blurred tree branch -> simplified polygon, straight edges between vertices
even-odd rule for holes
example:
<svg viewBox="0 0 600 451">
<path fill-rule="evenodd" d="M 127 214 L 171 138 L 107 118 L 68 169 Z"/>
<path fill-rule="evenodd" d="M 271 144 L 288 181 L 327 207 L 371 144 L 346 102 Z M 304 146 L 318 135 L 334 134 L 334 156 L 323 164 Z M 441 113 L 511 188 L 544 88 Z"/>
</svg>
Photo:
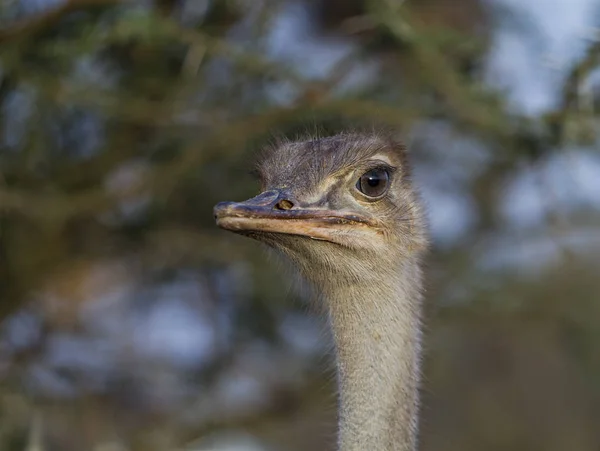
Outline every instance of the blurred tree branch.
<svg viewBox="0 0 600 451">
<path fill-rule="evenodd" d="M 597 67 L 600 62 L 600 39 L 596 39 L 587 49 L 584 56 L 570 70 L 563 85 L 562 92 L 562 101 L 559 109 L 568 111 L 576 107 L 580 94 L 580 86 L 591 73 Z"/>
<path fill-rule="evenodd" d="M 374 15 L 397 39 L 410 47 L 414 55 L 415 62 L 420 65 L 420 72 L 431 88 L 440 93 L 443 100 L 451 110 L 447 115 L 456 120 L 462 120 L 473 129 L 496 136 L 506 136 L 511 128 L 507 126 L 507 116 L 498 103 L 498 100 L 479 87 L 467 84 L 448 59 L 437 48 L 435 44 L 428 38 L 432 31 L 423 27 L 404 4 L 386 1 L 379 3 L 374 3 Z"/>
<path fill-rule="evenodd" d="M 552 132 L 553 140 L 557 145 L 565 143 L 568 138 L 567 134 L 568 124 L 571 116 L 579 112 L 585 116 L 596 113 L 587 111 L 579 111 L 582 107 L 581 103 L 582 99 L 582 86 L 590 74 L 596 69 L 600 63 L 600 39 L 596 39 L 587 49 L 583 57 L 576 63 L 572 67 L 569 71 L 564 82 L 561 90 L 560 103 L 557 109 L 546 116 L 546 120 Z M 592 92 L 586 94 L 592 96 Z"/>
<path fill-rule="evenodd" d="M 90 8 L 97 7 L 112 6 L 125 3 L 129 0 L 65 0 L 56 7 L 52 7 L 48 10 L 40 14 L 33 17 L 24 19 L 3 29 L 0 29 L 0 46 L 8 41 L 23 38 L 29 38 L 55 25 L 67 15 L 74 12 Z"/>
</svg>

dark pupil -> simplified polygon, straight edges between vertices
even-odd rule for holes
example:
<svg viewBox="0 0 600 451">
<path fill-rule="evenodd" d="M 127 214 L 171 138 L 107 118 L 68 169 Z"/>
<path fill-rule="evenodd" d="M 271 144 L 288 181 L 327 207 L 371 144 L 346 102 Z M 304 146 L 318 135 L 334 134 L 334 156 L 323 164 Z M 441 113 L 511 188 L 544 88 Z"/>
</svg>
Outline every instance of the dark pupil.
<svg viewBox="0 0 600 451">
<path fill-rule="evenodd" d="M 371 197 L 377 197 L 382 195 L 386 190 L 389 177 L 388 172 L 384 169 L 374 169 L 362 175 L 357 184 L 357 188 L 364 194 Z"/>
<path fill-rule="evenodd" d="M 366 175 L 367 181 L 367 182 L 371 187 L 375 187 L 380 183 L 380 179 L 378 176 L 374 175 L 368 175 L 367 177 Z"/>
</svg>

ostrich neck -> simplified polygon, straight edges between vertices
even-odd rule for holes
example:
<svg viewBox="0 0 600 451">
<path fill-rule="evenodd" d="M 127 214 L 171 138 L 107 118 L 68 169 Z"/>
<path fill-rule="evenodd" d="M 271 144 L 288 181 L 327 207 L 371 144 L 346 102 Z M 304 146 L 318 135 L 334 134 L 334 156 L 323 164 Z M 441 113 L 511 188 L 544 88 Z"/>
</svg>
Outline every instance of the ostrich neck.
<svg viewBox="0 0 600 451">
<path fill-rule="evenodd" d="M 382 271 L 370 273 L 380 275 L 376 280 L 365 280 L 336 289 L 324 290 L 329 299 L 330 320 L 336 347 L 339 386 L 340 390 L 339 447 L 340 451 L 415 451 L 417 444 L 418 394 L 419 376 L 420 342 L 421 279 L 420 270 L 416 262 L 407 263 L 381 282 Z"/>
</svg>

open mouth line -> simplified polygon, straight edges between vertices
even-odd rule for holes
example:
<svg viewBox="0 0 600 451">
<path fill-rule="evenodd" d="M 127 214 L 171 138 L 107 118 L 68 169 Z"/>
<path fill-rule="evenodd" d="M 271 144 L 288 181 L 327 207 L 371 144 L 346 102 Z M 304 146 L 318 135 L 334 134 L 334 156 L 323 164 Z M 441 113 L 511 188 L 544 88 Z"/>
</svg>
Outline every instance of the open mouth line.
<svg viewBox="0 0 600 451">
<path fill-rule="evenodd" d="M 234 218 L 244 220 L 269 220 L 278 221 L 278 220 L 294 222 L 295 221 L 308 221 L 316 224 L 321 223 L 328 224 L 351 225 L 349 224 L 368 225 L 374 225 L 369 221 L 360 217 L 352 216 L 348 217 L 344 216 L 332 216 L 334 215 L 324 216 L 314 215 L 306 213 L 296 214 L 283 213 L 257 214 L 249 214 L 228 212 L 228 213 L 222 215 L 218 215 L 216 219 L 221 219 Z"/>
</svg>

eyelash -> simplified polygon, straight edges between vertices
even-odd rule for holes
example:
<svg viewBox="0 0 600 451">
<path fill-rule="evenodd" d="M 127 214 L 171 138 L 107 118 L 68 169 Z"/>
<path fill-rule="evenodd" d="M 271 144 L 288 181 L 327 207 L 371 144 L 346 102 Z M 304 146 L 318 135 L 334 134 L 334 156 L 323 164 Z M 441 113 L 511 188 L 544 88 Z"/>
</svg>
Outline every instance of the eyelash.
<svg viewBox="0 0 600 451">
<path fill-rule="evenodd" d="M 366 165 L 359 170 L 359 176 L 367 172 L 380 169 L 385 170 L 389 173 L 390 177 L 391 178 L 396 172 L 398 168 L 385 163 L 377 163 L 379 164 L 371 165 Z"/>
</svg>

